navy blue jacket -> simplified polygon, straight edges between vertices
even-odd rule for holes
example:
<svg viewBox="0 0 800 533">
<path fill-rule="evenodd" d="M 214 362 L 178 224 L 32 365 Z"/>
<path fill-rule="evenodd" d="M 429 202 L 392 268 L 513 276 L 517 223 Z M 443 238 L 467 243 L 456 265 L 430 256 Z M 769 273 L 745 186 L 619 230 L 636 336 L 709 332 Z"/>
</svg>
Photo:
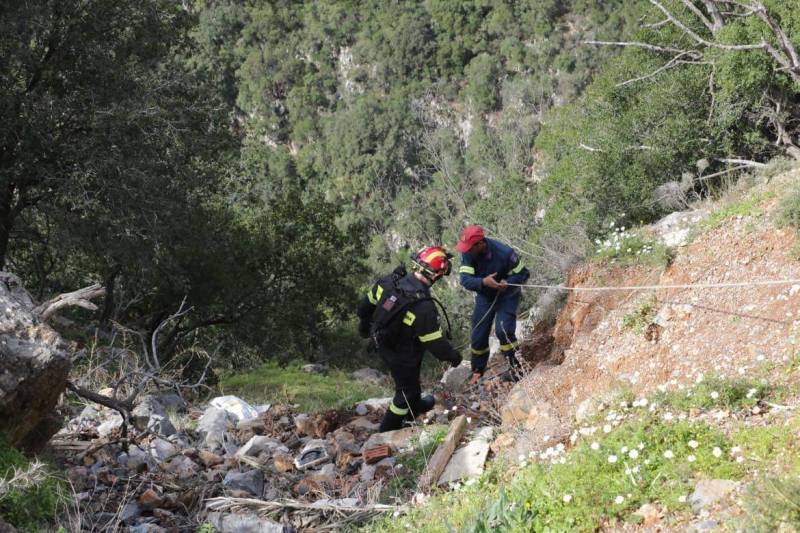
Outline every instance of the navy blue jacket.
<svg viewBox="0 0 800 533">
<path fill-rule="evenodd" d="M 482 282 L 485 277 L 496 272 L 495 281 L 505 280 L 509 283 L 518 284 L 524 283 L 529 279 L 530 273 L 514 250 L 509 246 L 496 240 L 487 238 L 487 248 L 484 254 L 476 258 L 468 254 L 461 254 L 461 265 L 459 269 L 461 285 L 467 289 L 491 299 L 496 296 L 497 291 L 484 286 Z M 507 293 L 519 292 L 508 289 Z"/>
</svg>

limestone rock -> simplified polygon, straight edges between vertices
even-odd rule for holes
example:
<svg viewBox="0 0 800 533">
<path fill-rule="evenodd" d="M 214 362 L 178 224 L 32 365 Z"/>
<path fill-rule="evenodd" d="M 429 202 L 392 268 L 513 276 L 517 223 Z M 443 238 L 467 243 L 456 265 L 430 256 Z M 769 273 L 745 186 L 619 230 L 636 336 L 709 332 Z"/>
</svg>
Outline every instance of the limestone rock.
<svg viewBox="0 0 800 533">
<path fill-rule="evenodd" d="M 446 370 L 441 380 L 441 381 L 448 390 L 457 393 L 462 391 L 466 385 L 472 374 L 471 365 L 470 361 L 464 361 L 457 367 L 451 367 Z"/>
<path fill-rule="evenodd" d="M 323 374 L 328 370 L 327 366 L 320 364 L 308 364 L 301 367 L 301 371 L 311 374 Z"/>
<path fill-rule="evenodd" d="M 355 379 L 376 385 L 380 385 L 387 382 L 387 376 L 376 369 L 368 368 L 362 368 L 352 372 L 351 376 Z"/>
<path fill-rule="evenodd" d="M 690 502 L 694 511 L 698 513 L 724 498 L 739 487 L 739 483 L 731 480 L 714 479 L 710 480 L 701 480 L 696 484 L 694 493 L 690 497 Z"/>
<path fill-rule="evenodd" d="M 152 433 L 164 436 L 170 436 L 176 433 L 176 430 L 169 418 L 166 410 L 162 404 L 152 395 L 148 395 L 141 400 L 131 413 L 133 423 L 135 427 L 141 431 L 150 430 Z"/>
<path fill-rule="evenodd" d="M 284 528 L 281 524 L 265 518 L 262 518 L 252 513 L 226 513 L 210 512 L 207 517 L 208 521 L 221 533 L 283 533 Z"/>
<path fill-rule="evenodd" d="M 247 472 L 228 472 L 223 480 L 223 484 L 226 488 L 245 491 L 257 497 L 262 497 L 264 481 L 262 470 L 252 470 Z"/>
<path fill-rule="evenodd" d="M 224 435 L 230 425 L 234 419 L 224 410 L 212 406 L 206 409 L 198 422 L 197 432 L 203 439 L 206 446 L 213 451 L 224 448 Z"/>
<path fill-rule="evenodd" d="M 493 436 L 493 427 L 484 427 L 477 430 L 474 437 L 464 446 L 456 450 L 445 468 L 438 481 L 438 485 L 445 485 L 448 483 L 480 476 L 483 472 Z"/>
<path fill-rule="evenodd" d="M 71 363 L 62 340 L 54 330 L 40 322 L 34 311 L 34 303 L 22 286 L 18 277 L 5 272 L 0 272 L 0 432 L 16 447 L 34 451 L 40 449 L 59 428 L 62 420 L 52 411 L 64 389 Z"/>
<path fill-rule="evenodd" d="M 232 416 L 238 421 L 249 420 L 258 417 L 259 413 L 253 406 L 241 399 L 235 396 L 228 395 L 214 398 L 209 402 L 211 406 L 224 410 Z"/>
<path fill-rule="evenodd" d="M 285 453 L 289 451 L 287 448 L 278 441 L 269 437 L 257 435 L 253 437 L 235 453 L 237 457 L 245 456 L 256 457 L 265 452 L 271 454 L 276 451 L 280 451 Z"/>
</svg>

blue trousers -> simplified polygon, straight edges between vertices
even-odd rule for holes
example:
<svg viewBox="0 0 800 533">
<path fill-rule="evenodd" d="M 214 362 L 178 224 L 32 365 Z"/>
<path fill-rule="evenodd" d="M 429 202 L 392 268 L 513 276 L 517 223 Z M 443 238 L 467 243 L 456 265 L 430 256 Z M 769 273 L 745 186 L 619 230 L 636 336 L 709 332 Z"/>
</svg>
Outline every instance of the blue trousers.
<svg viewBox="0 0 800 533">
<path fill-rule="evenodd" d="M 517 314 L 521 293 L 520 288 L 514 287 L 499 295 L 496 300 L 480 294 L 476 295 L 475 306 L 472 318 L 471 349 L 472 356 L 471 363 L 473 372 L 484 372 L 489 356 L 489 339 L 492 325 L 494 321 L 496 335 L 500 343 L 500 351 L 504 356 L 513 355 L 519 345 L 515 335 Z"/>
</svg>

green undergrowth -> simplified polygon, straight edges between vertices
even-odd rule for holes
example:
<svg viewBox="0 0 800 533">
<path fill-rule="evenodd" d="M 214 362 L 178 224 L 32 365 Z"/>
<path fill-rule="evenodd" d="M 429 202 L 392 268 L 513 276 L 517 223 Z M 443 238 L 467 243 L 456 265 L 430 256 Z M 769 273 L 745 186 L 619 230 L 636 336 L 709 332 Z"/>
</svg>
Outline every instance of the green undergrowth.
<svg viewBox="0 0 800 533">
<path fill-rule="evenodd" d="M 628 411 L 628 421 L 606 433 L 599 432 L 583 439 L 563 456 L 563 464 L 558 460 L 529 464 L 522 462 L 517 470 L 500 459 L 489 465 L 481 478 L 456 490 L 435 494 L 426 505 L 396 517 L 385 517 L 367 526 L 368 531 L 484 532 L 497 531 L 593 531 L 625 522 L 636 523 L 640 519 L 634 512 L 645 503 L 652 503 L 664 510 L 664 526 L 681 524 L 692 517 L 689 498 L 698 479 L 725 479 L 749 481 L 757 474 L 770 481 L 768 485 L 753 483 L 760 490 L 749 490 L 747 505 L 755 509 L 771 503 L 772 507 L 763 511 L 764 516 L 785 516 L 790 524 L 800 516 L 795 507 L 800 501 L 800 485 L 794 481 L 800 472 L 800 418 L 774 418 L 771 413 L 754 426 L 739 417 L 725 418 L 734 425 L 717 427 L 712 423 L 678 417 L 677 413 L 692 410 L 726 409 L 735 412 L 749 410 L 780 393 L 781 387 L 770 386 L 755 380 L 733 380 L 711 377 L 686 390 L 655 394 L 638 410 Z M 769 531 L 748 517 L 745 530 Z M 630 405 L 631 392 L 622 390 L 617 402 Z M 776 499 L 779 490 L 794 500 Z"/>
<path fill-rule="evenodd" d="M 404 531 L 409 529 L 434 532 L 457 531 L 593 531 L 608 520 L 633 520 L 632 513 L 645 503 L 657 502 L 667 510 L 688 511 L 687 498 L 697 477 L 739 479 L 744 469 L 732 458 L 730 441 L 724 434 L 704 424 L 681 421 L 668 423 L 646 414 L 643 419 L 623 425 L 593 443 L 588 440 L 580 444 L 569 453 L 564 464 L 534 464 L 521 468 L 509 483 L 498 483 L 498 473 L 488 474 L 470 487 L 434 498 L 428 508 L 416 509 L 401 518 L 374 524 L 374 531 Z"/>
<path fill-rule="evenodd" d="M 42 479 L 37 479 L 38 476 L 22 476 L 30 481 L 13 483 L 15 487 L 21 487 L 25 484 L 25 488 L 13 488 L 4 492 L 0 486 L 0 518 L 22 531 L 43 531 L 48 530 L 65 502 L 64 496 L 66 487 L 64 482 L 46 472 Z M 30 462 L 22 453 L 0 439 L 0 478 L 7 480 L 13 478 L 15 469 L 23 472 L 29 468 Z"/>
<path fill-rule="evenodd" d="M 623 330 L 631 330 L 637 335 L 641 335 L 646 327 L 652 322 L 656 315 L 657 309 L 657 301 L 656 296 L 652 295 L 643 299 L 634 310 L 627 314 L 623 317 L 622 326 Z"/>
<path fill-rule="evenodd" d="M 388 481 L 381 493 L 380 500 L 386 503 L 394 503 L 398 500 L 402 501 L 416 490 L 419 479 L 426 467 L 430 458 L 438 446 L 444 439 L 447 433 L 447 427 L 439 427 L 421 444 L 418 439 L 412 452 L 398 456 L 394 474 Z"/>
<path fill-rule="evenodd" d="M 767 398 L 776 398 L 780 396 L 782 388 L 778 386 L 751 379 L 729 379 L 717 377 L 710 377 L 686 390 L 677 390 L 655 393 L 653 400 L 663 407 L 670 407 L 677 410 L 723 408 L 731 410 L 738 410 L 755 406 L 758 402 Z"/>
<path fill-rule="evenodd" d="M 637 234 L 624 232 L 613 232 L 608 239 L 595 241 L 598 246 L 595 255 L 595 259 L 604 263 L 618 264 L 622 266 L 642 265 L 658 267 L 666 267 L 671 263 L 675 256 L 674 250 L 657 240 L 647 238 Z"/>
<path fill-rule="evenodd" d="M 236 395 L 251 403 L 270 403 L 299 404 L 298 409 L 304 412 L 315 412 L 331 409 L 347 408 L 362 400 L 374 397 L 384 397 L 391 394 L 388 387 L 374 385 L 350 378 L 349 372 L 333 369 L 323 374 L 310 374 L 302 371 L 300 363 L 291 363 L 284 368 L 273 362 L 268 362 L 252 370 L 223 376 L 218 387 L 222 393 Z"/>
<path fill-rule="evenodd" d="M 763 191 L 765 192 L 753 193 L 734 201 L 729 201 L 722 206 L 711 213 L 701 226 L 702 230 L 713 230 L 722 226 L 725 221 L 733 217 L 748 217 L 746 216 L 756 217 L 761 216 L 764 212 L 760 205 L 764 202 L 775 197 L 776 193 L 769 191 Z"/>
</svg>

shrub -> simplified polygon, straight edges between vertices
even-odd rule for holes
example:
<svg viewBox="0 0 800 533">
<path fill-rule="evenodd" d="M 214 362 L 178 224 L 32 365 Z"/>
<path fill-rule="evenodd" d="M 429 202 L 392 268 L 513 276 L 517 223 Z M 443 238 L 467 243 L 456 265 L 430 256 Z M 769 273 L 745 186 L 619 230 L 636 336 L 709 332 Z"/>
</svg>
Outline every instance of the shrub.
<svg viewBox="0 0 800 533">
<path fill-rule="evenodd" d="M 5 489 L 0 481 L 0 517 L 18 529 L 28 531 L 39 531 L 45 529 L 45 524 L 53 520 L 64 501 L 63 495 L 65 487 L 62 481 L 48 474 L 45 467 L 38 463 L 30 463 L 22 453 L 0 439 L 0 479 L 8 481 L 15 477 L 18 478 Z"/>
</svg>

